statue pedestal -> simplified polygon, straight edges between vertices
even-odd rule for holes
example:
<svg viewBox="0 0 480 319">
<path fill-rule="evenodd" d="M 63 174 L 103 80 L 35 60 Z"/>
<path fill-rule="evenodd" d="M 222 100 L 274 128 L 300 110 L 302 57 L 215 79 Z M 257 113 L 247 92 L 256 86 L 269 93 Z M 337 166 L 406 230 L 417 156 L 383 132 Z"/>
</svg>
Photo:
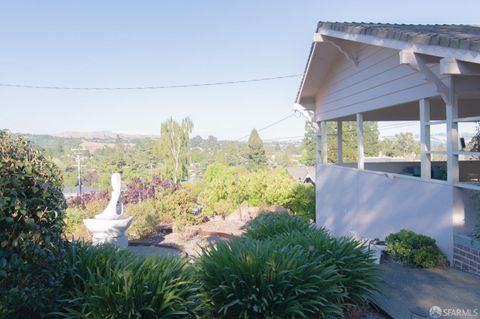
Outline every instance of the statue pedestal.
<svg viewBox="0 0 480 319">
<path fill-rule="evenodd" d="M 125 233 L 127 229 L 130 225 L 133 220 L 132 216 L 127 218 L 114 220 L 90 219 L 85 219 L 84 222 L 85 226 L 92 235 L 92 243 L 97 245 L 100 244 L 111 244 L 125 249 L 128 245 L 128 241 L 127 237 Z"/>
<path fill-rule="evenodd" d="M 97 245 L 108 244 L 116 246 L 122 248 L 127 248 L 128 246 L 128 239 L 126 235 L 123 235 L 119 237 L 92 237 L 92 244 Z"/>
<path fill-rule="evenodd" d="M 133 217 L 125 217 L 123 214 L 123 205 L 121 199 L 121 177 L 119 173 L 114 173 L 111 178 L 112 188 L 113 189 L 111 198 L 105 210 L 101 213 L 90 219 L 84 219 L 84 224 L 88 230 L 92 235 L 92 240 L 93 244 L 111 244 L 125 249 L 128 245 L 128 239 L 125 233 L 126 231 L 133 221 Z"/>
</svg>

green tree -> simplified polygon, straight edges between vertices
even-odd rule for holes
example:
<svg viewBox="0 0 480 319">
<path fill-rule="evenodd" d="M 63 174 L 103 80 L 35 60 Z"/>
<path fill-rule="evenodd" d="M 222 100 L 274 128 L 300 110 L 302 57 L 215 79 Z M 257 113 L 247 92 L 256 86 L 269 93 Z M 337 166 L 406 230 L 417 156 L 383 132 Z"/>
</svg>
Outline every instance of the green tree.
<svg viewBox="0 0 480 319">
<path fill-rule="evenodd" d="M 267 166 L 267 160 L 266 153 L 263 142 L 260 137 L 256 129 L 253 129 L 248 140 L 247 163 L 249 168 L 255 170 Z"/>
<path fill-rule="evenodd" d="M 172 118 L 161 124 L 161 136 L 157 148 L 157 152 L 163 161 L 164 167 L 163 167 L 165 175 L 175 183 L 187 176 L 188 172 L 188 155 L 187 157 L 188 149 L 189 135 L 192 131 L 193 127 L 193 123 L 191 119 L 187 117 L 182 120 L 180 124 L 172 119 Z"/>
<path fill-rule="evenodd" d="M 244 166 L 247 152 L 245 144 L 241 143 L 234 142 L 228 141 L 224 141 L 221 148 L 217 151 L 215 159 L 215 163 L 221 163 L 225 164 L 229 166 Z"/>
<path fill-rule="evenodd" d="M 480 150 L 480 123 L 477 123 L 476 132 L 476 133 L 472 138 L 470 142 L 471 151 L 479 152 Z"/>
<path fill-rule="evenodd" d="M 295 153 L 296 152 L 295 145 L 291 144 L 288 144 L 285 148 L 281 154 L 280 160 L 280 164 L 285 167 L 291 165 L 292 163 L 292 157 Z"/>
<path fill-rule="evenodd" d="M 400 133 L 396 134 L 393 138 L 388 138 L 384 139 L 381 143 L 381 147 L 382 151 L 386 156 L 393 157 L 402 157 L 408 159 L 414 154 L 415 158 L 420 152 L 420 146 L 419 142 L 415 140 L 413 134 L 409 132 L 405 133 Z"/>
<path fill-rule="evenodd" d="M 316 141 L 315 132 L 311 124 L 307 121 L 305 124 L 305 132 L 302 144 L 302 149 L 300 157 L 300 162 L 305 165 L 310 166 L 315 165 L 316 157 Z"/>
<path fill-rule="evenodd" d="M 357 127 L 356 122 L 348 121 L 344 121 L 342 125 L 342 144 L 343 162 L 356 162 L 358 155 L 358 150 Z M 364 150 L 365 156 L 377 156 L 380 148 L 378 126 L 377 122 L 364 122 L 363 128 L 364 130 Z M 329 138 L 328 139 L 328 158 L 329 162 L 337 162 L 337 125 L 333 122 L 329 122 L 327 128 Z"/>
</svg>

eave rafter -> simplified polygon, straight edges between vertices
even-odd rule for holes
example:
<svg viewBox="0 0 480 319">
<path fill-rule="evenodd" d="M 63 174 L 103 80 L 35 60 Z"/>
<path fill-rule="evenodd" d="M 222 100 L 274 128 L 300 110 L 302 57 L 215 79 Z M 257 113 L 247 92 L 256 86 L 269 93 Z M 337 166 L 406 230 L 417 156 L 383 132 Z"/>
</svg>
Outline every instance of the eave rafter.
<svg viewBox="0 0 480 319">
<path fill-rule="evenodd" d="M 400 64 L 405 64 L 409 66 L 415 70 L 421 72 L 425 76 L 426 80 L 434 84 L 439 94 L 446 103 L 450 100 L 450 95 L 451 93 L 449 87 L 443 83 L 441 79 L 431 70 L 427 64 L 440 63 L 440 58 L 438 57 L 431 56 L 417 53 L 412 50 L 402 50 L 399 52 L 400 60 Z"/>
<path fill-rule="evenodd" d="M 313 43 L 328 43 L 332 45 L 340 51 L 345 57 L 345 58 L 351 62 L 357 67 L 359 62 L 358 57 L 357 49 L 355 45 L 356 44 L 346 43 L 346 40 L 339 39 L 332 37 L 320 34 L 321 33 L 314 33 L 313 38 Z"/>
</svg>

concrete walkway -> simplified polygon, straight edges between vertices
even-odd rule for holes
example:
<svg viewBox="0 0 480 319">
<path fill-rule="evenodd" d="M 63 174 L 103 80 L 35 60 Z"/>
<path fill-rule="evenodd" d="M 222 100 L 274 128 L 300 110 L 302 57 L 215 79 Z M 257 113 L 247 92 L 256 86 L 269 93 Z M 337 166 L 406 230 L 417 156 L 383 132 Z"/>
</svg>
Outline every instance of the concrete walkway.
<svg viewBox="0 0 480 319">
<path fill-rule="evenodd" d="M 150 246 L 128 246 L 128 248 L 127 249 L 136 255 L 141 256 L 147 257 L 148 256 L 157 256 L 161 257 L 172 256 L 180 256 L 180 252 L 178 250 L 171 248 L 162 247 Z"/>
<path fill-rule="evenodd" d="M 379 307 L 395 319 L 440 318 L 480 318 L 480 277 L 452 269 L 418 269 L 388 261 L 380 265 L 381 272 L 385 283 L 382 289 L 382 295 L 377 298 L 376 302 Z M 430 316 L 429 311 L 432 306 L 440 307 L 443 312 L 441 317 Z M 473 312 L 476 308 L 478 312 L 478 316 Z M 445 311 L 450 311 L 450 315 L 445 315 Z M 462 310 L 466 311 L 462 314 L 458 312 Z"/>
</svg>

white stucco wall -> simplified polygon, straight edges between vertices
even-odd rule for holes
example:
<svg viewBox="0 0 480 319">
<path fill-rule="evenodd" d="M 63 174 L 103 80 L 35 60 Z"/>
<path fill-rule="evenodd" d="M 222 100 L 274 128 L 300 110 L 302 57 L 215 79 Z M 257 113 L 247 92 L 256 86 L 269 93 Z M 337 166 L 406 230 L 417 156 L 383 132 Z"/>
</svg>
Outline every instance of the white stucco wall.
<svg viewBox="0 0 480 319">
<path fill-rule="evenodd" d="M 317 165 L 316 174 L 316 213 L 317 225 L 324 226 L 337 236 L 357 234 L 364 238 L 378 238 L 383 239 L 390 233 L 406 228 L 434 238 L 439 246 L 451 261 L 453 250 L 453 228 L 454 190 L 452 185 L 439 181 L 425 181 L 415 178 L 369 171 L 363 171 L 352 168 L 329 165 Z"/>
</svg>

